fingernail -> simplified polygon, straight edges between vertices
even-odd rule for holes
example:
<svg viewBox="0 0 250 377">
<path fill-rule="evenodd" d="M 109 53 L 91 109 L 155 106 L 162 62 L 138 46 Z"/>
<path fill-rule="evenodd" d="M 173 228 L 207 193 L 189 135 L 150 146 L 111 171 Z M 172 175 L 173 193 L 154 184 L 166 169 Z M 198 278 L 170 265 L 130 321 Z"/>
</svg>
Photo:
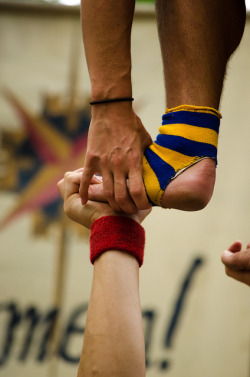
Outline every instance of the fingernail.
<svg viewBox="0 0 250 377">
<path fill-rule="evenodd" d="M 81 197 L 81 204 L 84 205 L 85 205 L 85 203 L 83 199 Z"/>
</svg>

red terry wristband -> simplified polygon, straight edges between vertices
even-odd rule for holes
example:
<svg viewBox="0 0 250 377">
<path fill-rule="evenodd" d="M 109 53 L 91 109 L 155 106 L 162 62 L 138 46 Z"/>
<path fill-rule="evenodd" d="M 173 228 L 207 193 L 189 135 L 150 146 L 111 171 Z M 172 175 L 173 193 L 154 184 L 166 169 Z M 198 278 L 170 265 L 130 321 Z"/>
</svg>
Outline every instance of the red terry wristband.
<svg viewBox="0 0 250 377">
<path fill-rule="evenodd" d="M 143 227 L 133 219 L 123 216 L 104 216 L 95 221 L 91 226 L 90 245 L 90 259 L 92 264 L 102 253 L 108 250 L 117 250 L 126 252 L 134 256 L 138 261 L 140 267 L 143 263 L 145 241 L 145 232 Z"/>
</svg>

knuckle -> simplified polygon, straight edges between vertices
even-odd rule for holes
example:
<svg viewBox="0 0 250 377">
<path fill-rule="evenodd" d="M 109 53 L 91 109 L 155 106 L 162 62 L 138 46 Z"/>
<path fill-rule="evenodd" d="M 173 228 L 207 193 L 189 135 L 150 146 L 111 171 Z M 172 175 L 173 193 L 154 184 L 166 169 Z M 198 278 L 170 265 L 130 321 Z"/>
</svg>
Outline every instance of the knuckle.
<svg viewBox="0 0 250 377">
<path fill-rule="evenodd" d="M 122 157 L 117 155 L 116 155 L 112 157 L 111 162 L 111 163 L 114 167 L 119 168 L 122 164 Z"/>
<path fill-rule="evenodd" d="M 108 156 L 106 152 L 105 151 L 101 151 L 103 152 L 99 154 L 97 152 L 93 154 L 93 158 L 96 160 L 102 161 L 107 159 L 107 155 Z"/>
<path fill-rule="evenodd" d="M 143 194 L 143 189 L 140 187 L 131 187 L 130 189 L 130 193 L 132 197 L 138 198 L 142 196 Z"/>
<path fill-rule="evenodd" d="M 138 167 L 142 159 L 141 154 L 137 153 L 138 152 L 134 152 L 132 153 L 131 153 L 129 161 L 131 166 L 139 168 Z"/>
<path fill-rule="evenodd" d="M 122 206 L 126 203 L 127 199 L 126 195 L 124 194 L 118 194 L 120 195 L 116 195 L 115 198 L 116 202 L 121 206 Z"/>
<path fill-rule="evenodd" d="M 102 156 L 99 162 L 101 167 L 105 166 L 108 166 L 109 162 L 108 156 Z"/>
<path fill-rule="evenodd" d="M 69 172 L 68 170 L 66 173 L 65 171 L 64 178 L 66 180 L 68 180 L 70 178 L 71 174 L 70 170 Z"/>
<path fill-rule="evenodd" d="M 75 181 L 75 177 L 72 175 L 71 174 L 68 178 L 68 182 L 70 183 L 74 183 Z"/>
<path fill-rule="evenodd" d="M 107 189 L 104 188 L 104 194 L 105 196 L 108 200 L 113 199 L 114 195 L 113 190 L 109 189 L 105 188 Z"/>
<path fill-rule="evenodd" d="M 91 153 L 88 155 L 86 155 L 84 163 L 84 169 L 83 173 L 88 174 L 96 167 L 99 165 L 100 158 L 99 157 L 96 153 Z"/>
<path fill-rule="evenodd" d="M 86 157 L 86 163 L 89 164 L 93 163 L 94 161 L 98 160 L 99 157 L 98 156 L 96 152 L 92 151 L 88 151 Z"/>
</svg>

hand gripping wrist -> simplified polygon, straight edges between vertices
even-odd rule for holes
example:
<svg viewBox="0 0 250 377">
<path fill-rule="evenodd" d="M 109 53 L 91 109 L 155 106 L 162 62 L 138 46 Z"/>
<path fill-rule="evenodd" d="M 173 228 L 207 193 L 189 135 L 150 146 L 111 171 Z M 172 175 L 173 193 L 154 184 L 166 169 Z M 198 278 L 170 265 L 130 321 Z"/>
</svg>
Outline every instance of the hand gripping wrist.
<svg viewBox="0 0 250 377">
<path fill-rule="evenodd" d="M 104 216 L 95 221 L 91 226 L 90 245 L 90 260 L 92 264 L 104 251 L 113 250 L 123 251 L 132 255 L 136 258 L 140 267 L 143 263 L 145 240 L 145 232 L 143 227 L 133 219 L 123 216 Z"/>
</svg>

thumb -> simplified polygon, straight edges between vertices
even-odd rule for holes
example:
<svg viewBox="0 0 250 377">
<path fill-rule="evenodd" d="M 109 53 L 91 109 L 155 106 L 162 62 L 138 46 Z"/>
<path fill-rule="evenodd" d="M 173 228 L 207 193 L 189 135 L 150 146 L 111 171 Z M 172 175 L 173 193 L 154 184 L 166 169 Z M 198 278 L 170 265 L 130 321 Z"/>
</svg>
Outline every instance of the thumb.
<svg viewBox="0 0 250 377">
<path fill-rule="evenodd" d="M 229 250 L 225 250 L 221 258 L 222 262 L 228 267 L 235 270 L 249 270 L 250 272 L 250 251 L 248 248 L 247 250 L 234 253 Z"/>
<path fill-rule="evenodd" d="M 232 252 L 233 253 L 239 252 L 241 250 L 242 246 L 242 242 L 238 240 L 239 241 L 235 241 L 228 249 L 228 251 Z"/>
</svg>

